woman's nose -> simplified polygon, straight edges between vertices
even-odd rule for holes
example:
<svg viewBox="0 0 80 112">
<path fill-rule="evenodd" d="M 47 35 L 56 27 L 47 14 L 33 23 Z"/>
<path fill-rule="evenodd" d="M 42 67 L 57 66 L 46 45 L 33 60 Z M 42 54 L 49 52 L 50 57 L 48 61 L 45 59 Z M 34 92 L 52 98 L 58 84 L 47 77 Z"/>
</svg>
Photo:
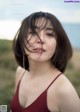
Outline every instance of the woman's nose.
<svg viewBox="0 0 80 112">
<path fill-rule="evenodd" d="M 40 35 L 38 38 L 38 43 L 44 44 L 45 40 L 43 35 Z"/>
<path fill-rule="evenodd" d="M 38 43 L 43 44 L 44 44 L 44 41 L 39 38 L 38 41 Z"/>
</svg>

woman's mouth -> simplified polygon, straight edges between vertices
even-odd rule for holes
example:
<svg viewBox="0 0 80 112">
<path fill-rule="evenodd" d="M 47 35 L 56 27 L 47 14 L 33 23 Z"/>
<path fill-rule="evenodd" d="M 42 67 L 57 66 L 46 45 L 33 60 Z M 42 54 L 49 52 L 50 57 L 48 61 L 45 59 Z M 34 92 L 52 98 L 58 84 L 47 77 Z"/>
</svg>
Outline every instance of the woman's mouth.
<svg viewBox="0 0 80 112">
<path fill-rule="evenodd" d="M 32 50 L 36 53 L 42 53 L 46 51 L 42 48 L 36 48 Z"/>
</svg>

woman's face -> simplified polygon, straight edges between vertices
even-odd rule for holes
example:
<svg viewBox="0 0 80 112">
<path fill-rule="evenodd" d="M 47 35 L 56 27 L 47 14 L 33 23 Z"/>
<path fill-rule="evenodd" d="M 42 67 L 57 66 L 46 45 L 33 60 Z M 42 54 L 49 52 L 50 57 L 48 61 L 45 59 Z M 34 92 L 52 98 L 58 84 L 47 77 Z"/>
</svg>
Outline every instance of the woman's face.
<svg viewBox="0 0 80 112">
<path fill-rule="evenodd" d="M 56 44 L 56 36 L 52 26 L 49 20 L 47 24 L 43 29 L 43 27 L 45 24 L 45 20 L 44 18 L 40 18 L 39 20 L 38 18 L 37 24 L 35 24 L 36 29 L 34 30 L 38 33 L 37 34 L 34 32 L 30 30 L 29 31 L 27 39 L 28 42 L 27 47 L 30 51 L 29 52 L 26 48 L 25 51 L 27 55 L 28 53 L 28 59 L 31 60 L 39 62 L 48 61 L 50 61 L 55 52 L 57 42 Z"/>
</svg>

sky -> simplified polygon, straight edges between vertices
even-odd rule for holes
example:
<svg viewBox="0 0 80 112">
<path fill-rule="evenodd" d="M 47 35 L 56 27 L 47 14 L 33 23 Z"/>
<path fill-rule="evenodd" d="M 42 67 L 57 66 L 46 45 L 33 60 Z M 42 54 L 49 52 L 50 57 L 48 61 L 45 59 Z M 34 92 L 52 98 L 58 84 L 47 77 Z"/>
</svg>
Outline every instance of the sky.
<svg viewBox="0 0 80 112">
<path fill-rule="evenodd" d="M 0 0 L 0 38 L 11 39 L 13 39 L 14 36 L 20 26 L 22 20 L 29 15 L 34 12 L 41 11 L 49 12 L 53 14 L 63 23 L 80 23 L 80 9 L 80 0 L 78 0 L 77 1 L 79 1 L 79 2 L 77 2 L 76 1 L 76 0 L 73 0 L 71 1 L 73 2 L 65 2 L 66 0 Z M 68 1 L 70 0 L 67 0 Z"/>
</svg>

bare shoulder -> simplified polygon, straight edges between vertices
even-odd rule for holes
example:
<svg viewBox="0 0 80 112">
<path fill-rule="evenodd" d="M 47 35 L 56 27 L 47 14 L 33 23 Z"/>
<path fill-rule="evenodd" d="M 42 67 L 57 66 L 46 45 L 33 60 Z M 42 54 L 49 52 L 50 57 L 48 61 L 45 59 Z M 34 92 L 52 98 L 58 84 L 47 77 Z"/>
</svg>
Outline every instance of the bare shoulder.
<svg viewBox="0 0 80 112">
<path fill-rule="evenodd" d="M 25 69 L 21 68 L 23 67 L 18 66 L 16 71 L 15 80 L 15 91 L 17 86 L 19 82 L 19 81 L 24 73 L 25 71 Z"/>
<path fill-rule="evenodd" d="M 76 91 L 74 87 L 68 78 L 63 74 L 59 79 L 58 84 L 59 84 L 58 89 L 57 91 L 58 95 L 62 95 L 62 97 L 65 97 L 67 95 L 72 95 L 70 96 L 74 95 L 78 96 Z"/>
<path fill-rule="evenodd" d="M 48 97 L 49 95 L 48 100 L 48 105 L 49 109 L 53 112 L 54 110 L 54 109 L 58 112 L 58 111 L 63 112 L 80 112 L 80 100 L 78 95 L 74 87 L 67 77 L 63 74 L 63 75 L 60 76 L 50 88 L 48 92 Z"/>
<path fill-rule="evenodd" d="M 80 100 L 78 95 L 74 87 L 67 77 L 64 75 L 62 75 L 59 80 L 58 83 L 59 85 L 57 90 L 58 104 L 61 111 L 62 112 L 80 112 Z"/>
<path fill-rule="evenodd" d="M 23 74 L 22 73 L 26 70 L 22 68 L 23 67 L 18 66 L 16 72 L 16 79 L 19 80 L 20 80 L 20 79 Z"/>
</svg>

